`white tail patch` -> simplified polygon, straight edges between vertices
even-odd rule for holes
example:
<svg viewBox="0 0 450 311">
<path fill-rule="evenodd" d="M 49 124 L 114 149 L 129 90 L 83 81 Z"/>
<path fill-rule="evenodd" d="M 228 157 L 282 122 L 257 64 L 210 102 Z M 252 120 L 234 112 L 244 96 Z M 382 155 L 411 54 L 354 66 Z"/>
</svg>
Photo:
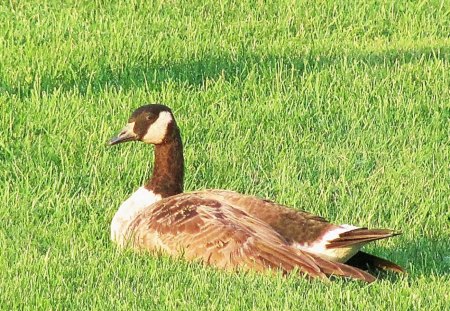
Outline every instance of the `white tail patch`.
<svg viewBox="0 0 450 311">
<path fill-rule="evenodd" d="M 111 225 L 111 239 L 121 245 L 123 244 L 126 230 L 131 222 L 137 215 L 141 211 L 145 208 L 160 200 L 161 200 L 161 195 L 153 193 L 152 191 L 148 190 L 144 187 L 139 187 L 127 200 L 123 202 L 118 210 L 114 216 Z"/>
<path fill-rule="evenodd" d="M 167 128 L 170 122 L 174 120 L 170 112 L 166 111 L 161 111 L 158 117 L 154 123 L 150 125 L 146 133 L 142 139 L 143 142 L 151 144 L 157 144 L 161 143 L 164 139 L 167 131 Z"/>
<path fill-rule="evenodd" d="M 313 242 L 311 243 L 302 243 L 294 242 L 293 246 L 297 248 L 317 255 L 325 259 L 336 262 L 344 263 L 358 252 L 362 245 L 355 245 L 338 248 L 329 249 L 326 247 L 329 242 L 335 239 L 339 238 L 340 234 L 359 228 L 351 225 L 344 224 L 329 231 Z"/>
</svg>

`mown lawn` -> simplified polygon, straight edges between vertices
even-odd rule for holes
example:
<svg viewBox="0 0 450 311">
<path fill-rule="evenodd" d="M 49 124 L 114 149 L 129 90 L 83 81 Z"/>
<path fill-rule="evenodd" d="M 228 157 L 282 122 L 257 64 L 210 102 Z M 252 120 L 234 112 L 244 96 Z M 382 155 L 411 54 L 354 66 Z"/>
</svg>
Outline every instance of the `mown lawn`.
<svg viewBox="0 0 450 311">
<path fill-rule="evenodd" d="M 279 310 L 443 310 L 450 306 L 450 167 L 450 1 L 277 1 L 266 4 L 262 1 L 185 1 L 37 1 L 1 1 L 0 11 L 0 309 L 96 309 Z M 225 188 L 262 196 L 325 216 L 335 222 L 400 229 L 404 235 L 368 246 L 370 252 L 393 259 L 409 271 L 406 277 L 389 276 L 370 285 L 338 279 L 330 284 L 300 278 L 252 274 L 232 274 L 167 258 L 117 251 L 109 240 L 109 224 L 119 204 L 151 174 L 153 154 L 150 147 L 136 143 L 108 149 L 104 143 L 122 127 L 133 109 L 146 102 L 162 102 L 174 108 L 184 138 L 186 165 L 186 189 Z"/>
</svg>

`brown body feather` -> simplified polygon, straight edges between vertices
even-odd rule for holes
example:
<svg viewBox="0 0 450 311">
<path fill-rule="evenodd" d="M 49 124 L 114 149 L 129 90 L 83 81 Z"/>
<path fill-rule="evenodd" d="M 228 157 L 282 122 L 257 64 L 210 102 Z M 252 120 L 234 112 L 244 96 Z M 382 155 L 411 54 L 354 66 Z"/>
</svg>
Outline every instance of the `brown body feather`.
<svg viewBox="0 0 450 311">
<path fill-rule="evenodd" d="M 323 218 L 304 211 L 296 210 L 280 204 L 254 196 L 241 194 L 233 191 L 213 189 L 195 192 L 196 194 L 224 202 L 236 208 L 244 211 L 268 224 L 286 240 L 291 243 L 295 242 L 300 243 L 312 243 L 321 238 L 327 231 L 338 227 Z M 388 229 L 376 229 L 358 228 L 341 234 L 337 239 L 330 241 L 326 248 L 343 248 L 358 244 L 365 244 L 369 242 L 398 235 L 398 233 Z M 383 270 L 388 270 L 396 272 L 405 272 L 401 267 L 387 260 L 371 255 L 359 251 L 355 256 L 355 260 L 348 260 L 345 264 L 359 268 L 366 269 L 368 267 Z"/>
<path fill-rule="evenodd" d="M 306 243 L 315 241 L 318 237 L 335 226 L 323 218 L 303 211 L 296 210 L 280 204 L 254 196 L 241 194 L 233 191 L 211 189 L 213 190 L 207 190 L 195 192 L 196 194 L 224 202 L 236 208 L 244 211 L 263 221 L 269 225 L 281 235 L 289 241 L 301 241 Z"/>
<path fill-rule="evenodd" d="M 217 267 L 227 269 L 233 269 L 240 268 L 261 271 L 269 269 L 278 269 L 286 273 L 296 268 L 302 273 L 312 277 L 324 278 L 329 275 L 345 276 L 370 282 L 374 280 L 373 276 L 356 268 L 322 259 L 312 254 L 293 248 L 283 237 L 264 222 L 228 204 L 194 194 L 180 194 L 162 200 L 145 209 L 130 223 L 127 233 L 128 242 L 135 248 L 153 251 L 161 250 L 173 256 L 183 255 L 187 260 L 198 260 Z"/>
</svg>

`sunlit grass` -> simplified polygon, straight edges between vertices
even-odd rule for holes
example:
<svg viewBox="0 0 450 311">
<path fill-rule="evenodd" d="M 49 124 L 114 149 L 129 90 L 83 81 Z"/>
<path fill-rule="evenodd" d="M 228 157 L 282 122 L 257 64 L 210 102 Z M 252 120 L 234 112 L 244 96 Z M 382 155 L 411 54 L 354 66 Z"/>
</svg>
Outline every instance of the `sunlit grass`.
<svg viewBox="0 0 450 311">
<path fill-rule="evenodd" d="M 77 1 L 5 1 L 0 4 L 0 306 L 5 309 L 181 309 L 368 310 L 446 309 L 450 303 L 450 247 L 449 174 L 450 64 L 450 3 L 444 0 L 407 3 L 380 1 L 282 1 L 268 5 L 261 2 L 225 2 Z M 409 271 L 408 277 L 384 279 L 370 285 L 340 280 L 329 284 L 298 278 L 251 274 L 236 275 L 174 260 L 117 251 L 109 240 L 109 224 L 119 204 L 151 174 L 152 149 L 142 144 L 130 144 L 108 149 L 104 143 L 125 124 L 131 110 L 146 102 L 163 102 L 174 109 L 185 142 L 186 189 L 224 188 L 265 197 L 328 217 L 331 221 L 401 230 L 403 236 L 373 244 L 368 250 L 399 263 Z"/>
</svg>

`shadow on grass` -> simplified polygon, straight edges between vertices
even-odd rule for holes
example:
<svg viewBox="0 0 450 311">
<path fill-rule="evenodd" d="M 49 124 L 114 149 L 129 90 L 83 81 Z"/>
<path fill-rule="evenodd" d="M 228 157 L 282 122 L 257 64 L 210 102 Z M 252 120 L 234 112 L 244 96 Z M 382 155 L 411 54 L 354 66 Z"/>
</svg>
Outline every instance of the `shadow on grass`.
<svg viewBox="0 0 450 311">
<path fill-rule="evenodd" d="M 396 281 L 402 278 L 414 279 L 420 276 L 446 276 L 450 275 L 450 260 L 446 259 L 450 256 L 450 251 L 448 247 L 448 240 L 444 237 L 438 239 L 434 238 L 429 238 L 421 237 L 413 240 L 402 239 L 398 244 L 397 248 L 386 249 L 384 253 L 368 251 L 368 252 L 391 261 L 401 266 L 405 270 L 406 274 L 402 274 L 390 272 L 375 272 L 374 275 L 381 279 L 385 279 L 391 281 Z"/>
<path fill-rule="evenodd" d="M 31 94 L 37 79 L 39 79 L 40 90 L 50 94 L 56 90 L 65 91 L 77 90 L 80 94 L 85 94 L 89 90 L 99 92 L 105 88 L 117 87 L 126 91 L 130 89 L 146 85 L 153 90 L 160 90 L 164 84 L 170 81 L 183 85 L 194 87 L 201 87 L 206 80 L 214 80 L 222 77 L 228 81 L 243 81 L 253 70 L 259 73 L 267 71 L 272 72 L 284 72 L 298 76 L 305 72 L 320 71 L 343 61 L 365 68 L 376 66 L 392 67 L 404 64 L 436 60 L 450 60 L 450 47 L 441 47 L 437 48 L 424 48 L 416 49 L 388 50 L 381 53 L 358 53 L 325 55 L 319 53 L 300 56 L 286 56 L 272 55 L 262 56 L 250 53 L 243 53 L 235 55 L 225 52 L 221 55 L 205 55 L 197 59 L 169 62 L 142 62 L 132 66 L 125 66 L 119 70 L 115 69 L 108 63 L 99 64 L 94 75 L 82 63 L 69 63 L 67 72 L 57 74 L 57 76 L 45 75 L 37 77 L 28 82 L 20 81 L 15 85 L 9 84 L 4 79 L 0 80 L 0 91 L 25 97 Z"/>
</svg>

